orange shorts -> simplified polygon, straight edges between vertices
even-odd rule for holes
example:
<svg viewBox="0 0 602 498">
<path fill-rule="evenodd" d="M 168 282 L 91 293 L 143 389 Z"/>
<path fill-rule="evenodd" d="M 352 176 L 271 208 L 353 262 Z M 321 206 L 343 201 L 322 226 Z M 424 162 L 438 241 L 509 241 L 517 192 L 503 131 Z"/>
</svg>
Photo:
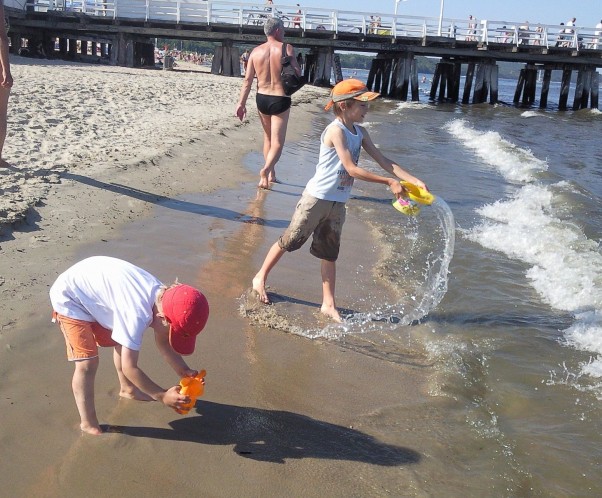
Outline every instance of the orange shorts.
<svg viewBox="0 0 602 498">
<path fill-rule="evenodd" d="M 73 361 L 94 358 L 98 356 L 98 346 L 105 347 L 110 347 L 119 345 L 111 337 L 111 331 L 103 327 L 98 322 L 90 322 L 67 317 L 54 312 L 52 317 L 57 320 L 66 342 L 67 356 L 69 361 Z"/>
</svg>

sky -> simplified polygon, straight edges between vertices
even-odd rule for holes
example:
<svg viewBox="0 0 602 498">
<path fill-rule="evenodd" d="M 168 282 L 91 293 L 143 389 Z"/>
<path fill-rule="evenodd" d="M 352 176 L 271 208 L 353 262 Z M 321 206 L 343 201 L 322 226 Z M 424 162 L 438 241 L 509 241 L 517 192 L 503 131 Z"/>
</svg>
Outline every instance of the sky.
<svg viewBox="0 0 602 498">
<path fill-rule="evenodd" d="M 602 20 L 602 0 L 419 0 L 407 0 L 398 2 L 397 9 L 398 15 L 404 15 L 439 18 L 441 1 L 445 2 L 444 7 L 443 17 L 463 20 L 472 15 L 479 19 L 486 19 L 492 21 L 515 21 L 510 24 L 528 21 L 532 24 L 536 23 L 558 25 L 562 22 L 565 23 L 573 17 L 577 18 L 576 26 L 592 28 Z M 380 13 L 393 14 L 395 10 L 395 0 L 372 0 L 368 2 L 363 0 L 274 0 L 275 5 L 298 3 L 302 6 L 349 10 L 374 14 Z"/>
</svg>

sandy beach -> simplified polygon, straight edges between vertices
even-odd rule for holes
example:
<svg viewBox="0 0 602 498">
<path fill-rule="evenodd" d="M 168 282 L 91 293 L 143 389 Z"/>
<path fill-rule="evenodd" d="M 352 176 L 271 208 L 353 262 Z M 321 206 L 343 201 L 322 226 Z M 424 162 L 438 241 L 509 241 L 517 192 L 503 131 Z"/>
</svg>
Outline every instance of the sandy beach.
<svg viewBox="0 0 602 498">
<path fill-rule="evenodd" d="M 431 405 L 428 414 L 420 408 L 429 383 L 423 365 L 416 359 L 403 364 L 386 362 L 352 352 L 335 342 L 306 339 L 261 325 L 240 314 L 241 300 L 272 238 L 265 235 L 264 219 L 279 227 L 287 222 L 292 196 L 285 196 L 287 208 L 264 202 L 272 193 L 255 193 L 256 175 L 244 167 L 249 154 L 259 154 L 261 130 L 254 108 L 242 125 L 233 115 L 242 80 L 216 76 L 186 66 L 172 72 L 85 65 L 16 58 L 11 59 L 15 85 L 9 103 L 9 131 L 3 156 L 9 164 L 0 171 L 0 442 L 3 449 L 1 482 L 4 495 L 13 497 L 132 496 L 426 496 L 423 474 L 437 475 L 446 465 L 445 458 L 428 458 L 448 451 L 442 437 L 435 433 L 445 417 Z M 96 383 L 96 401 L 100 422 L 111 426 L 111 432 L 98 438 L 82 436 L 70 386 L 72 368 L 65 359 L 63 338 L 50 320 L 48 289 L 58 274 L 76 261 L 91 254 L 106 254 L 130 260 L 168 282 L 176 278 L 201 288 L 208 296 L 212 313 L 189 364 L 208 371 L 206 392 L 195 412 L 183 417 L 158 404 L 120 400 L 111 355 L 104 350 Z M 307 87 L 295 96 L 287 142 L 304 135 L 328 91 Z M 290 286 L 311 313 L 319 299 L 315 282 L 302 279 L 307 259 L 300 257 L 282 265 L 281 291 Z M 143 369 L 164 388 L 177 383 L 174 373 L 163 363 L 148 332 L 141 355 Z M 350 222 L 347 243 L 364 244 L 369 232 Z M 464 469 L 460 465 L 437 478 L 461 484 Z M 408 413 L 402 426 L 387 414 L 394 408 Z"/>
</svg>

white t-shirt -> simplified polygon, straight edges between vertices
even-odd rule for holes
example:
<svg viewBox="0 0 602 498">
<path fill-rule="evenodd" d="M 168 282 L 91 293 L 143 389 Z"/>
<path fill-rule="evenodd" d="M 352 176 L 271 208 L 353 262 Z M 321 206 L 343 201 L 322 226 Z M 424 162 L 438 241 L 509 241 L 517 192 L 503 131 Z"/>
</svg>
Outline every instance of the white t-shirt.
<svg viewBox="0 0 602 498">
<path fill-rule="evenodd" d="M 350 176 L 344 167 L 334 147 L 328 147 L 324 142 L 324 138 L 327 131 L 331 126 L 338 126 L 343 130 L 347 144 L 352 156 L 353 162 L 357 165 L 359 160 L 363 136 L 358 126 L 354 125 L 354 133 L 348 130 L 344 124 L 336 118 L 325 129 L 321 135 L 319 159 L 314 176 L 308 182 L 305 190 L 311 195 L 316 198 L 330 201 L 345 202 L 349 199 L 354 182 L 354 178 Z"/>
<path fill-rule="evenodd" d="M 128 262 L 115 258 L 103 256 L 95 256 L 80 261 L 60 275 L 50 289 L 50 298 L 55 312 L 68 317 L 91 322 L 97 322 L 102 326 L 112 331 L 112 339 L 123 346 L 133 350 L 140 351 L 143 334 L 152 322 L 155 299 L 162 283 L 148 272 Z"/>
</svg>

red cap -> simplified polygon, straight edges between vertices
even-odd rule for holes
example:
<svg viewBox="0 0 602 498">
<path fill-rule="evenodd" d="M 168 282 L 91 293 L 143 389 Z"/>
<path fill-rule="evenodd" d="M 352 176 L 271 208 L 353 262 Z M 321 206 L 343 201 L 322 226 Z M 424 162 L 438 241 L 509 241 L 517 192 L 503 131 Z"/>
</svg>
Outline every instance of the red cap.
<svg viewBox="0 0 602 498">
<path fill-rule="evenodd" d="M 165 317 L 170 324 L 169 340 L 172 347 L 177 353 L 184 355 L 192 354 L 195 348 L 196 337 L 204 328 L 209 315 L 209 307 L 207 299 L 200 291 L 186 284 L 180 284 L 166 290 L 163 295 L 162 302 L 163 313 Z"/>
</svg>

